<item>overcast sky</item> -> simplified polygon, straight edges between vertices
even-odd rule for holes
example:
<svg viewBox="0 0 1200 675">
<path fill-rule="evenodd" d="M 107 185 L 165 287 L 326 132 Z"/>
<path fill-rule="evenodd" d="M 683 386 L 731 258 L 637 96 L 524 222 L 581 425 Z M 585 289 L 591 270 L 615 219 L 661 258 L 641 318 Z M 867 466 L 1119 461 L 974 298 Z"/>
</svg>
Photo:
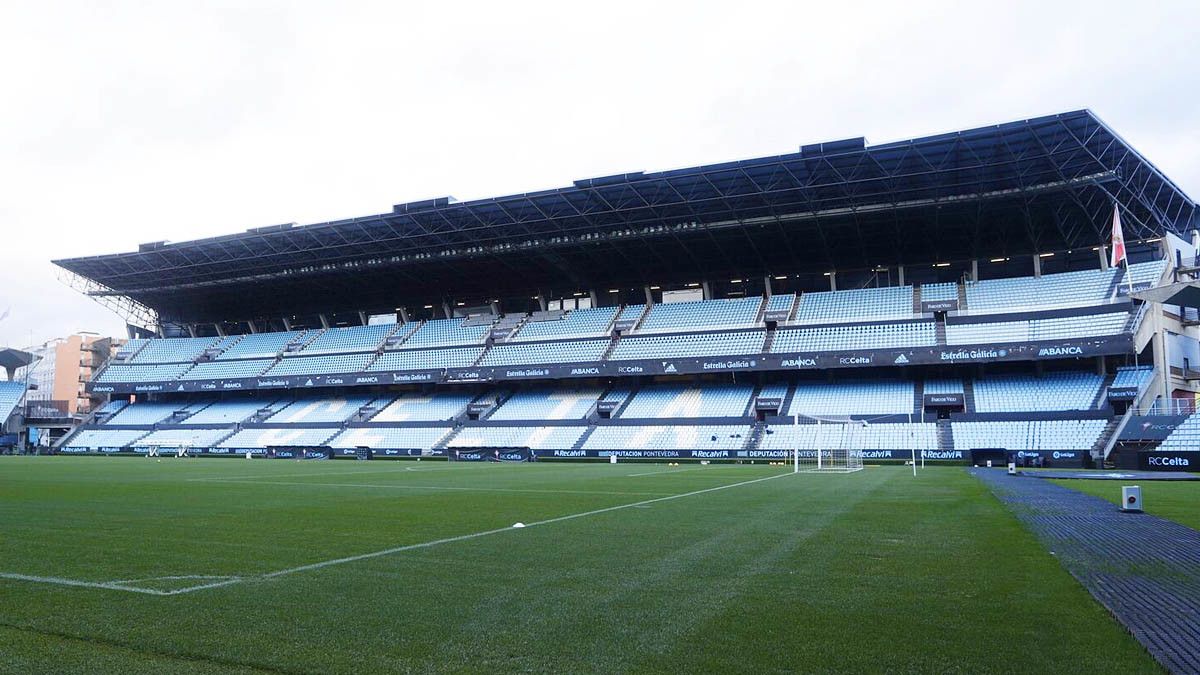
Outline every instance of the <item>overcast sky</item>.
<svg viewBox="0 0 1200 675">
<path fill-rule="evenodd" d="M 285 222 L 309 223 L 388 211 L 392 204 L 448 195 L 464 200 L 564 186 L 575 179 L 639 170 L 650 171 L 793 151 L 805 143 L 863 135 L 874 143 L 1090 107 L 1193 197 L 1200 197 L 1200 2 L 1178 2 L 988 3 L 618 2 L 379 2 L 110 2 L 0 2 L 0 313 L 0 345 L 21 346 L 82 330 L 123 336 L 122 320 L 59 282 L 51 259 L 132 250 L 143 241 L 192 239 Z"/>
</svg>

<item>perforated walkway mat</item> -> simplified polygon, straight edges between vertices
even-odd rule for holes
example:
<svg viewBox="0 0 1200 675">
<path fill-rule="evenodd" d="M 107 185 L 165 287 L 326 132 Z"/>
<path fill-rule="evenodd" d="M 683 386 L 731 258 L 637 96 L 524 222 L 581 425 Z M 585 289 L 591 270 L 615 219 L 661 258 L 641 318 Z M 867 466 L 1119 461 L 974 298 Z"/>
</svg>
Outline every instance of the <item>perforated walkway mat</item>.
<svg viewBox="0 0 1200 675">
<path fill-rule="evenodd" d="M 1174 673 L 1200 673 L 1200 532 L 1153 515 L 1121 513 L 1113 503 L 1045 481 L 1006 474 L 1003 470 L 970 469 L 971 473 L 984 482 L 1061 562 L 1064 567 L 1141 642 L 1161 664 Z"/>
</svg>

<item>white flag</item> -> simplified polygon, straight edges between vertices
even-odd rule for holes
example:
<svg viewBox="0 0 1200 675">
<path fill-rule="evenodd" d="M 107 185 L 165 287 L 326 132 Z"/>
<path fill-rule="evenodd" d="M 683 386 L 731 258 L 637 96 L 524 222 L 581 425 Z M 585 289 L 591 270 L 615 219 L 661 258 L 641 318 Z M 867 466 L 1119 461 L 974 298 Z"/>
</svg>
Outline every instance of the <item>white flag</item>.
<svg viewBox="0 0 1200 675">
<path fill-rule="evenodd" d="M 1119 209 L 1114 202 L 1114 209 L 1112 229 L 1111 252 L 1110 266 L 1116 268 L 1121 261 L 1126 259 L 1126 247 L 1119 215 Z"/>
</svg>

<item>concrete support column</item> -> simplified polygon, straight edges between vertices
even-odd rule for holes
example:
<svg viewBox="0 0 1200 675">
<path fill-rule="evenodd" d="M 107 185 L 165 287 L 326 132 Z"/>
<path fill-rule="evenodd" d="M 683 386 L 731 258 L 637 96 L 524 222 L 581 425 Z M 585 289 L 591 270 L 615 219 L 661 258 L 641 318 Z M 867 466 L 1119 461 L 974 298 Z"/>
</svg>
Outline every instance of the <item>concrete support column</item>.
<svg viewBox="0 0 1200 675">
<path fill-rule="evenodd" d="M 713 299 L 710 283 L 709 281 L 701 281 L 701 287 L 704 300 L 709 300 Z"/>
<path fill-rule="evenodd" d="M 185 327 L 191 337 L 193 338 L 197 337 L 195 324 L 187 324 Z M 164 334 L 164 331 L 160 328 L 159 335 L 161 338 Z"/>
<path fill-rule="evenodd" d="M 540 311 L 547 312 L 547 302 L 545 297 L 543 293 L 539 291 L 536 297 Z"/>
<path fill-rule="evenodd" d="M 905 268 L 902 264 L 897 267 L 898 277 L 898 285 L 902 286 L 906 285 L 906 281 Z"/>
<path fill-rule="evenodd" d="M 591 306 L 594 308 L 598 307 L 598 295 L 597 291 L 593 289 L 589 289 L 588 293 L 591 302 Z"/>
<path fill-rule="evenodd" d="M 318 315 L 322 328 L 327 329 L 330 327 L 329 321 L 324 313 Z"/>
<path fill-rule="evenodd" d="M 1036 254 L 1033 256 L 1033 260 L 1034 278 L 1041 278 L 1041 260 L 1040 255 Z"/>
<path fill-rule="evenodd" d="M 500 307 L 498 302 L 493 301 L 489 304 L 493 315 L 500 315 Z"/>
<path fill-rule="evenodd" d="M 1106 363 L 1104 357 L 1100 356 L 1095 357 L 1096 374 L 1102 376 L 1102 377 L 1106 375 Z"/>
<path fill-rule="evenodd" d="M 1106 271 L 1109 269 L 1109 258 L 1107 246 L 1100 245 L 1097 250 L 1100 263 L 1101 270 Z"/>
<path fill-rule="evenodd" d="M 772 286 L 771 279 L 770 275 L 764 275 L 763 280 L 765 291 L 766 296 L 770 296 L 773 295 L 773 291 Z"/>
<path fill-rule="evenodd" d="M 649 286 L 644 286 L 644 291 L 646 303 L 645 304 L 649 307 L 655 305 L 652 292 Z"/>
<path fill-rule="evenodd" d="M 258 330 L 256 325 L 254 321 L 246 321 L 250 334 L 257 334 Z"/>
<path fill-rule="evenodd" d="M 364 311 L 358 311 L 358 315 L 360 320 L 360 325 L 364 326 L 368 326 L 368 317 Z"/>
<path fill-rule="evenodd" d="M 978 282 L 979 278 L 979 260 L 974 258 L 971 262 L 970 279 L 973 282 Z"/>
<path fill-rule="evenodd" d="M 829 272 L 830 290 L 835 292 L 837 289 L 836 275 L 836 271 Z"/>
<path fill-rule="evenodd" d="M 282 317 L 282 322 L 285 328 L 289 332 L 293 330 L 292 324 L 288 317 Z"/>
<path fill-rule="evenodd" d="M 405 307 L 400 307 L 399 312 L 400 318 L 403 323 L 409 323 L 410 319 L 407 311 Z"/>
<path fill-rule="evenodd" d="M 1171 377 L 1169 353 L 1169 342 L 1166 338 L 1163 313 L 1163 305 L 1159 303 L 1154 303 L 1151 309 L 1154 316 L 1155 326 L 1154 347 L 1154 361 L 1155 367 L 1162 375 L 1163 388 L 1161 394 L 1165 406 L 1170 404 L 1171 392 Z"/>
<path fill-rule="evenodd" d="M 441 305 L 443 310 L 444 316 L 447 319 L 453 318 L 453 315 L 451 307 L 449 303 L 444 301 Z"/>
</svg>

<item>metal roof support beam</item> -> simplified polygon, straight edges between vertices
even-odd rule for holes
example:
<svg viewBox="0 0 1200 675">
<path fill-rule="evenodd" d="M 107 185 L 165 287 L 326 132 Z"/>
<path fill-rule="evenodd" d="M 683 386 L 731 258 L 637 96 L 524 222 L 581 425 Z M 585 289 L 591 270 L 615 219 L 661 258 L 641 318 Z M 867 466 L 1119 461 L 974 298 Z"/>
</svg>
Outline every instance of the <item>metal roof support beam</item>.
<svg viewBox="0 0 1200 675">
<path fill-rule="evenodd" d="M 286 317 L 282 317 L 282 321 L 285 328 L 290 333 L 293 329 L 291 322 L 288 317 L 284 316 Z"/>
<path fill-rule="evenodd" d="M 213 322 L 214 329 L 218 336 L 223 338 L 227 336 L 223 328 L 219 322 Z"/>
<path fill-rule="evenodd" d="M 323 329 L 329 329 L 330 325 L 325 313 L 317 314 Z"/>
<path fill-rule="evenodd" d="M 368 318 L 366 312 L 359 310 L 357 313 L 360 321 L 360 325 L 364 326 L 368 326 Z"/>
<path fill-rule="evenodd" d="M 399 307 L 399 315 L 402 322 L 406 324 L 410 322 L 409 316 L 406 307 Z"/>
</svg>

